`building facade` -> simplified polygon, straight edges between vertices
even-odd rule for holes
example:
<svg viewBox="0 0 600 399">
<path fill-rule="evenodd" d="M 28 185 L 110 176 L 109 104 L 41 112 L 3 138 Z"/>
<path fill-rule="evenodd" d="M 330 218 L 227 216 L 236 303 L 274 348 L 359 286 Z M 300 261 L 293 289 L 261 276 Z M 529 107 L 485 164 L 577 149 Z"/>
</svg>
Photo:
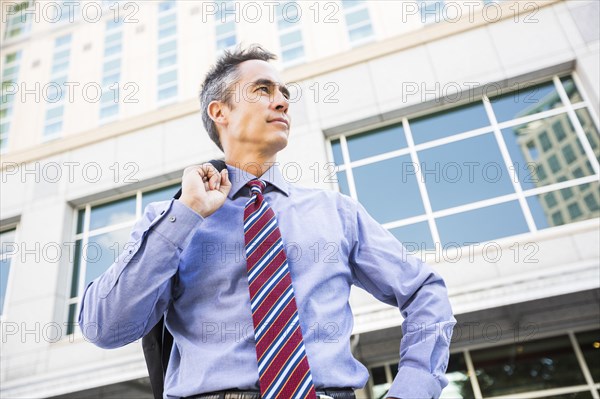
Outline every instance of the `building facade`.
<svg viewBox="0 0 600 399">
<path fill-rule="evenodd" d="M 600 398 L 600 243 L 599 137 L 600 61 L 598 1 L 277 1 L 273 2 L 197 1 L 1 1 L 2 99 L 0 106 L 1 203 L 0 226 L 0 396 L 10 398 L 151 398 L 140 341 L 116 350 L 104 351 L 87 342 L 75 322 L 84 287 L 103 272 L 127 246 L 129 231 L 148 203 L 170 198 L 177 190 L 184 167 L 223 157 L 202 126 L 197 97 L 204 74 L 222 51 L 238 44 L 259 43 L 279 55 L 277 63 L 292 94 L 290 112 L 293 120 L 289 144 L 277 161 L 288 182 L 339 191 L 360 201 L 373 217 L 403 243 L 407 251 L 433 265 L 445 278 L 457 320 L 443 398 Z M 357 288 L 350 297 L 355 319 L 351 348 L 356 357 L 369 368 L 371 379 L 357 397 L 383 399 L 397 369 L 403 320 L 399 312 Z M 304 248 L 326 256 L 330 248 Z"/>
</svg>

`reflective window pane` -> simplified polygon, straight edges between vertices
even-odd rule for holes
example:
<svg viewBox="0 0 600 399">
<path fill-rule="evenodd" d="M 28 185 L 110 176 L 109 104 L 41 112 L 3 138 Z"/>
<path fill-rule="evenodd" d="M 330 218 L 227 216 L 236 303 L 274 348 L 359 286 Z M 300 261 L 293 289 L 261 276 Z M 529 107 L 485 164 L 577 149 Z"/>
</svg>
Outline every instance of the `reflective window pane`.
<svg viewBox="0 0 600 399">
<path fill-rule="evenodd" d="M 420 167 L 434 211 L 448 208 L 515 192 L 494 136 L 489 133 L 487 134 L 425 150 L 419 152 Z"/>
<path fill-rule="evenodd" d="M 585 184 L 554 191 L 546 194 L 542 194 L 528 197 L 527 201 L 538 230 L 574 222 L 595 218 L 600 216 L 600 209 L 597 207 L 600 202 L 600 187 L 598 182 Z M 547 199 L 551 193 L 551 202 Z M 592 189 L 588 189 L 591 185 Z"/>
<path fill-rule="evenodd" d="M 73 267 L 71 283 L 71 288 L 70 297 L 72 298 L 78 296 L 79 284 L 79 279 L 80 271 L 82 260 L 82 240 L 76 240 L 75 246 Z"/>
<path fill-rule="evenodd" d="M 567 180 L 592 174 L 584 167 L 588 161 L 586 155 L 576 149 L 581 145 L 567 114 L 563 113 L 555 116 L 534 121 L 502 130 L 502 134 L 512 161 L 512 168 L 516 173 L 521 186 L 525 190 L 558 182 L 561 175 Z M 532 157 L 531 145 L 536 147 L 536 157 Z M 575 171 L 580 174 L 576 175 Z"/>
<path fill-rule="evenodd" d="M 386 374 L 386 366 L 382 366 L 378 367 L 370 368 L 373 385 L 373 398 L 384 398 L 386 393 L 389 389 L 391 385 L 391 382 L 388 382 Z"/>
<path fill-rule="evenodd" d="M 520 207 L 518 201 L 512 201 L 504 203 L 444 217 L 437 219 L 437 225 L 442 245 L 454 245 L 465 246 L 471 243 L 483 242 L 523 233 L 528 232 L 529 230 Z"/>
<path fill-rule="evenodd" d="M 90 230 L 94 230 L 103 227 L 119 223 L 125 222 L 129 220 L 134 220 L 136 215 L 136 197 L 133 196 L 106 204 L 92 207 L 91 211 L 90 226 Z"/>
<path fill-rule="evenodd" d="M 590 392 L 591 391 L 583 391 L 579 392 L 575 392 L 567 394 L 559 395 L 545 396 L 541 399 L 592 399 L 593 397 Z"/>
<path fill-rule="evenodd" d="M 347 175 L 345 171 L 341 171 L 343 172 L 339 172 L 335 175 L 337 176 L 338 184 L 340 192 L 344 194 L 349 196 L 350 194 L 347 178 Z"/>
<path fill-rule="evenodd" d="M 14 254 L 18 249 L 15 242 L 15 235 L 16 229 L 11 229 L 0 233 L 0 255 L 8 254 L 6 255 L 10 257 L 10 254 Z"/>
<path fill-rule="evenodd" d="M 403 148 L 407 147 L 403 126 L 400 124 L 379 129 L 365 133 L 349 136 L 347 138 L 347 143 L 351 161 L 354 161 Z"/>
<path fill-rule="evenodd" d="M 471 355 L 483 397 L 515 394 L 521 392 L 548 389 L 581 384 L 585 384 L 585 380 L 570 342 L 568 336 L 559 336 L 530 342 L 518 343 L 472 351 Z"/>
<path fill-rule="evenodd" d="M 588 368 L 595 383 L 600 383 L 600 330 L 594 330 L 575 334 L 581 350 L 585 359 Z"/>
<path fill-rule="evenodd" d="M 410 173 L 415 168 L 408 155 L 378 162 L 353 169 L 353 173 L 358 199 L 372 216 L 380 223 L 384 223 L 396 220 L 423 214 L 424 209 L 414 173 Z"/>
<path fill-rule="evenodd" d="M 572 77 L 568 76 L 569 77 L 565 77 L 561 78 L 561 81 L 564 88 L 569 98 L 570 102 L 574 104 L 583 101 L 583 100 L 576 86 Z"/>
<path fill-rule="evenodd" d="M 342 153 L 340 140 L 334 140 L 331 142 L 333 155 L 335 164 L 337 165 L 341 165 L 345 162 L 343 162 L 343 157 Z"/>
<path fill-rule="evenodd" d="M 4 313 L 3 312 L 5 297 L 8 285 L 8 279 L 10 268 L 11 259 L 9 258 L 0 261 L 0 314 Z"/>
<path fill-rule="evenodd" d="M 149 203 L 160 201 L 170 200 L 177 192 L 181 186 L 179 183 L 151 191 L 146 192 L 142 194 L 142 212 Z"/>
<path fill-rule="evenodd" d="M 83 251 L 84 258 L 86 262 L 86 268 L 84 286 L 86 286 L 92 281 L 105 272 L 108 268 L 117 258 L 120 253 L 124 250 L 125 246 L 128 242 L 131 227 L 130 227 L 90 237 L 87 245 Z"/>
<path fill-rule="evenodd" d="M 592 148 L 597 159 L 600 161 L 600 135 L 596 127 L 588 110 L 586 109 L 580 109 L 576 111 L 576 113 L 579 121 L 584 131 L 588 141 Z"/>
<path fill-rule="evenodd" d="M 498 122 L 503 122 L 537 113 L 562 106 L 563 105 L 552 81 L 544 84 L 534 86 L 522 85 L 516 91 L 495 97 L 490 99 L 496 118 Z"/>
<path fill-rule="evenodd" d="M 443 399 L 469 399 L 474 398 L 474 394 L 468 373 L 463 353 L 458 353 L 450 355 L 446 376 L 448 380 L 448 384 L 442 392 L 440 398 Z"/>
<path fill-rule="evenodd" d="M 390 229 L 390 231 L 406 248 L 411 253 L 421 250 L 431 250 L 435 249 L 430 229 L 427 221 Z"/>
<path fill-rule="evenodd" d="M 468 131 L 486 126 L 490 124 L 482 102 L 479 101 L 475 103 L 419 118 L 408 121 L 415 144 L 420 144 L 429 141 Z"/>
</svg>

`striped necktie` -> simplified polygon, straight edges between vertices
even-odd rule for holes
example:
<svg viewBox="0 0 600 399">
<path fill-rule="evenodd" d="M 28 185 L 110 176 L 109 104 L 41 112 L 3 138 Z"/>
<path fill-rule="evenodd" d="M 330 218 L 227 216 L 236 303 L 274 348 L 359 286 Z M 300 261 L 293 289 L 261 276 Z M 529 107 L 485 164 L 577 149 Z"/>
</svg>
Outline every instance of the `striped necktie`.
<svg viewBox="0 0 600 399">
<path fill-rule="evenodd" d="M 274 212 L 264 198 L 262 193 L 267 183 L 259 179 L 254 179 L 246 184 L 250 189 L 251 197 L 245 205 L 244 218 L 244 232 L 250 299 L 256 344 L 260 390 L 263 399 L 315 399 L 316 395 L 302 337 L 292 282 L 280 232 Z"/>
</svg>

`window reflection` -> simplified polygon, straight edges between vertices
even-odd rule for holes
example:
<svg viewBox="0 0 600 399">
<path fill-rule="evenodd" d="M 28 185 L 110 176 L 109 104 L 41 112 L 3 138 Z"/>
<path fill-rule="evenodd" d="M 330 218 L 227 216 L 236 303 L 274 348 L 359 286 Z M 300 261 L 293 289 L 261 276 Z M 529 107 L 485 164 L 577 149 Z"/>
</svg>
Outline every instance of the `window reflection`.
<svg viewBox="0 0 600 399">
<path fill-rule="evenodd" d="M 351 161 L 354 161 L 403 148 L 407 146 L 404 130 L 401 124 L 399 124 L 368 132 L 347 137 L 347 143 Z"/>
<path fill-rule="evenodd" d="M 119 230 L 90 237 L 87 246 L 83 252 L 86 263 L 85 284 L 86 285 L 99 276 L 116 260 L 118 256 L 125 248 L 125 246 L 128 242 L 129 235 L 131 228 L 127 227 Z"/>
<path fill-rule="evenodd" d="M 371 375 L 373 383 L 373 397 L 377 399 L 381 398 L 385 398 L 387 392 L 391 386 L 391 382 L 388 382 L 386 374 L 386 366 L 379 366 L 371 369 Z"/>
<path fill-rule="evenodd" d="M 570 102 L 574 104 L 583 101 L 583 99 L 578 90 L 575 84 L 573 79 L 569 76 L 570 77 L 565 77 L 561 78 L 561 82 L 569 98 Z"/>
<path fill-rule="evenodd" d="M 597 383 L 600 382 L 600 330 L 595 330 L 576 334 L 575 334 L 593 380 Z"/>
<path fill-rule="evenodd" d="M 344 162 L 342 153 L 340 140 L 335 140 L 331 142 L 333 155 L 335 164 L 338 165 L 342 165 Z"/>
<path fill-rule="evenodd" d="M 562 387 L 582 384 L 586 383 L 568 336 L 560 336 L 529 342 L 518 343 L 472 351 L 471 355 L 483 397 L 514 394 L 522 392 Z"/>
<path fill-rule="evenodd" d="M 353 169 L 353 173 L 358 199 L 372 216 L 380 223 L 384 223 L 396 220 L 424 214 L 424 208 L 414 172 L 414 166 L 410 159 L 407 155 L 359 167 Z"/>
<path fill-rule="evenodd" d="M 592 174 L 585 165 L 588 161 L 587 156 L 578 149 L 581 145 L 566 112 L 555 116 L 534 121 L 501 130 L 512 161 L 512 168 L 517 174 L 518 180 L 524 190 L 543 186 L 558 182 L 562 177 L 567 180 Z M 574 172 L 578 170 L 578 177 Z"/>
<path fill-rule="evenodd" d="M 390 231 L 406 248 L 410 252 L 414 252 L 422 250 L 434 250 L 435 248 L 428 222 L 421 222 L 413 224 L 390 229 Z"/>
<path fill-rule="evenodd" d="M 538 229 L 542 229 L 594 218 L 600 216 L 600 187 L 598 183 L 594 182 L 558 190 L 543 194 L 528 197 L 527 200 L 534 220 Z"/>
<path fill-rule="evenodd" d="M 469 243 L 477 243 L 528 232 L 529 230 L 520 207 L 518 201 L 511 201 L 509 202 L 461 213 L 440 218 L 436 220 L 441 242 L 443 246 L 453 245 L 464 246 L 469 245 Z"/>
<path fill-rule="evenodd" d="M 338 182 L 340 192 L 344 194 L 349 196 L 350 195 L 348 183 L 347 179 L 347 175 L 346 171 L 341 171 L 343 172 L 339 172 L 336 174 Z"/>
<path fill-rule="evenodd" d="M 444 389 L 440 397 L 442 399 L 466 399 L 474 398 L 474 394 L 468 373 L 463 353 L 458 353 L 450 355 L 446 376 L 448 379 L 448 385 Z"/>
<path fill-rule="evenodd" d="M 180 184 L 176 184 L 165 187 L 151 191 L 143 193 L 142 198 L 142 210 L 144 210 L 149 203 L 153 202 L 169 200 L 176 194 L 179 189 L 181 185 Z"/>
<path fill-rule="evenodd" d="M 90 226 L 90 230 L 94 230 L 102 227 L 128 221 L 129 220 L 134 220 L 136 215 L 136 200 L 135 196 L 126 198 L 106 204 L 97 206 L 91 208 Z"/>
<path fill-rule="evenodd" d="M 600 161 L 600 136 L 595 126 L 591 116 L 587 109 L 580 109 L 575 111 L 578 119 L 592 148 L 597 159 Z M 580 149 L 583 150 L 583 148 Z"/>
<path fill-rule="evenodd" d="M 479 101 L 475 103 L 455 108 L 424 117 L 415 119 L 409 121 L 411 131 L 415 144 L 420 144 L 425 142 L 484 127 L 490 124 L 482 102 Z"/>
<path fill-rule="evenodd" d="M 535 114 L 540 112 L 559 107 L 563 105 L 557 92 L 553 82 L 533 86 L 527 85 L 521 85 L 513 92 L 495 97 L 490 99 L 494 113 L 498 122 L 503 122 L 522 117 Z"/>
<path fill-rule="evenodd" d="M 448 208 L 515 192 L 498 146 L 492 133 L 487 134 L 421 151 L 418 153 L 421 169 L 430 199 L 432 207 L 434 211 Z"/>
</svg>

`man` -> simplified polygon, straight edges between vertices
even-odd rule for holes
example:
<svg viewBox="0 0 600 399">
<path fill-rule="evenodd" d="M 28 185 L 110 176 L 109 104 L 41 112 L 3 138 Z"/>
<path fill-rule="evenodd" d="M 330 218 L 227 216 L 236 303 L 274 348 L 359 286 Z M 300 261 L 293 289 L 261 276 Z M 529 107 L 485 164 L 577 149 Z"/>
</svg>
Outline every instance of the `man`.
<svg viewBox="0 0 600 399">
<path fill-rule="evenodd" d="M 354 398 L 353 389 L 362 388 L 368 380 L 368 370 L 351 355 L 349 342 L 353 321 L 348 301 L 351 283 L 365 289 L 381 301 L 399 307 L 404 317 L 400 368 L 388 394 L 390 398 L 437 398 L 445 384 L 449 342 L 454 321 L 443 280 L 431 267 L 406 254 L 403 246 L 371 217 L 359 203 L 349 197 L 333 191 L 304 188 L 286 182 L 276 164 L 277 153 L 286 147 L 290 130 L 288 93 L 277 71 L 267 62 L 276 57 L 258 46 L 226 52 L 207 75 L 201 93 L 203 122 L 211 138 L 224 153 L 227 167 L 220 173 L 210 164 L 187 167 L 183 174 L 180 199 L 150 204 L 130 235 L 135 248 L 123 253 L 105 273 L 86 287 L 79 319 L 83 334 L 103 349 L 122 346 L 143 337 L 164 314 L 166 326 L 175 339 L 165 379 L 165 398 L 280 398 Z"/>
</svg>

